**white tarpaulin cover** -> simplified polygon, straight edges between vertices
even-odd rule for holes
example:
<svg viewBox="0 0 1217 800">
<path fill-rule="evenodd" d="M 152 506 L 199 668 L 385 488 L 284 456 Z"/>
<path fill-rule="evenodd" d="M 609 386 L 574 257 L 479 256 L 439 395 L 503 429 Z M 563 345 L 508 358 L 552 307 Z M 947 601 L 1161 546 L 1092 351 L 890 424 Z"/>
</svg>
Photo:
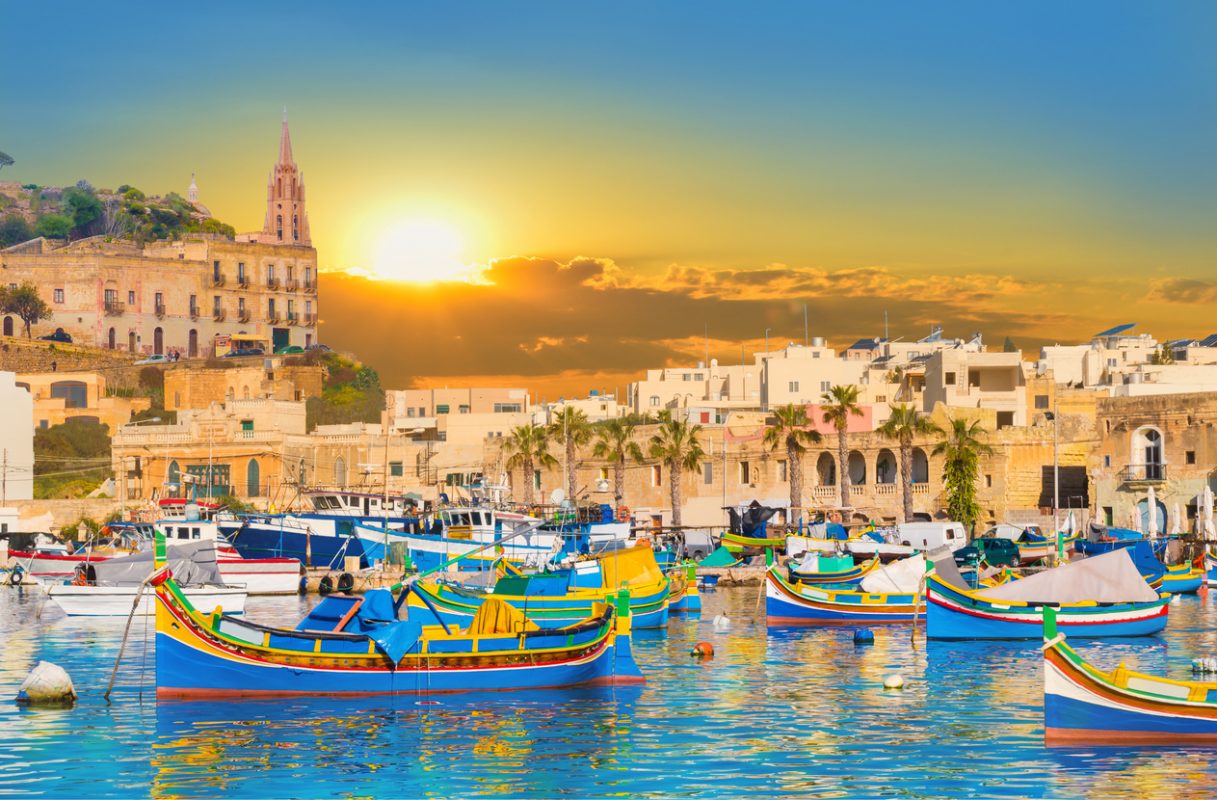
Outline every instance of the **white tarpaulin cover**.
<svg viewBox="0 0 1217 800">
<path fill-rule="evenodd" d="M 224 584 L 219 572 L 214 541 L 205 540 L 168 545 L 166 554 L 168 564 L 176 581 L 181 585 L 212 584 Z M 153 573 L 154 553 L 150 550 L 129 556 L 91 562 L 89 565 L 95 572 L 98 585 L 136 585 Z"/>
<path fill-rule="evenodd" d="M 867 574 L 861 582 L 861 589 L 865 592 L 874 594 L 893 593 L 915 593 L 919 591 L 922 578 L 926 571 L 926 562 L 924 557 L 920 554 L 887 564 Z"/>
<path fill-rule="evenodd" d="M 1077 561 L 976 593 L 980 597 L 991 600 L 1014 600 L 1028 602 L 1069 604 L 1090 601 L 1105 603 L 1138 602 L 1150 602 L 1158 599 L 1158 593 L 1148 585 L 1135 566 L 1126 548 L 1121 548 Z"/>
</svg>

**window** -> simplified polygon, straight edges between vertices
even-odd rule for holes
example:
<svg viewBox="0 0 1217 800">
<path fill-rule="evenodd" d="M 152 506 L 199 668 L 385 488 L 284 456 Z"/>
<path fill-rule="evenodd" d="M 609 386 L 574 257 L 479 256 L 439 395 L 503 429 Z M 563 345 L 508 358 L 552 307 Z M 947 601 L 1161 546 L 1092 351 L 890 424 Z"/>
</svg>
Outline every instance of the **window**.
<svg viewBox="0 0 1217 800">
<path fill-rule="evenodd" d="M 304 267 L 304 285 L 306 289 L 311 288 L 312 284 L 312 267 Z"/>
<path fill-rule="evenodd" d="M 822 354 L 818 351 L 814 351 L 812 354 L 812 358 L 815 359 L 819 359 L 821 355 Z"/>
<path fill-rule="evenodd" d="M 246 281 L 246 275 L 245 266 L 244 262 L 238 262 L 238 268 L 237 275 L 239 284 L 244 284 Z"/>
<path fill-rule="evenodd" d="M 415 415 L 415 410 L 412 406 L 406 409 L 408 419 L 409 418 L 413 418 Z"/>
<path fill-rule="evenodd" d="M 275 299 L 271 297 L 268 301 L 268 319 L 272 319 L 272 320 L 276 318 Z"/>
<path fill-rule="evenodd" d="M 267 267 L 267 286 L 273 289 L 275 282 L 275 268 L 273 264 L 269 264 Z"/>
<path fill-rule="evenodd" d="M 254 420 L 241 420 L 241 430 L 247 432 L 252 432 L 254 429 Z"/>
<path fill-rule="evenodd" d="M 1045 410 L 1049 408 L 1049 395 L 1035 395 L 1034 400 L 1034 408 L 1038 410 Z"/>
<path fill-rule="evenodd" d="M 660 398 L 657 396 L 651 396 L 649 402 L 651 407 L 658 407 L 660 404 Z"/>
<path fill-rule="evenodd" d="M 778 478 L 779 482 L 788 482 L 788 462 L 783 459 L 777 461 Z"/>
<path fill-rule="evenodd" d="M 418 407 L 418 417 L 422 417 L 426 416 L 426 411 L 425 407 Z"/>
<path fill-rule="evenodd" d="M 748 461 L 741 461 L 739 465 L 739 483 L 744 486 L 750 482 L 750 466 Z"/>
<path fill-rule="evenodd" d="M 662 469 L 661 465 L 651 465 L 651 485 L 654 487 L 658 487 L 662 485 Z"/>
<path fill-rule="evenodd" d="M 1010 411 L 999 411 L 996 415 L 997 428 L 1000 429 L 1010 427 L 1012 427 L 1014 423 L 1014 412 Z"/>
<path fill-rule="evenodd" d="M 799 391 L 799 381 L 789 381 L 788 384 L 788 391 L 793 393 Z"/>
<path fill-rule="evenodd" d="M 217 283 L 220 279 L 221 275 L 221 262 L 218 260 L 213 260 L 213 280 Z"/>
<path fill-rule="evenodd" d="M 469 414 L 471 410 L 471 406 L 464 404 L 458 405 L 458 412 L 461 414 Z"/>
<path fill-rule="evenodd" d="M 537 490 L 541 489 L 541 470 L 534 470 L 533 477 L 534 488 Z"/>
<path fill-rule="evenodd" d="M 1103 459 L 1104 467 L 1111 467 L 1111 455 L 1104 455 Z"/>
<path fill-rule="evenodd" d="M 154 302 L 157 309 L 163 311 L 164 307 L 164 298 L 163 293 L 157 292 L 154 296 Z"/>
<path fill-rule="evenodd" d="M 447 404 L 436 404 L 436 414 L 448 414 L 451 407 Z"/>
<path fill-rule="evenodd" d="M 64 291 L 61 287 L 54 290 L 53 297 L 53 303 L 60 304 L 64 303 Z"/>
<path fill-rule="evenodd" d="M 887 402 L 887 397 L 884 395 L 877 395 L 875 399 L 875 403 L 883 403 Z"/>
<path fill-rule="evenodd" d="M 704 464 L 704 485 L 710 485 L 713 483 L 713 464 L 708 462 Z"/>
<path fill-rule="evenodd" d="M 494 413 L 520 413 L 522 409 L 521 404 L 517 403 L 494 403 Z"/>
<path fill-rule="evenodd" d="M 238 309 L 239 315 L 245 315 L 246 311 L 245 298 L 241 296 L 238 300 Z"/>
<path fill-rule="evenodd" d="M 704 380 L 704 374 L 702 373 L 695 373 L 693 377 L 694 381 L 700 381 Z"/>
<path fill-rule="evenodd" d="M 136 295 L 135 291 L 128 291 L 128 299 L 127 301 L 129 306 L 134 306 L 136 302 Z"/>
<path fill-rule="evenodd" d="M 197 300 L 197 295 L 191 294 L 189 297 L 189 307 L 191 315 L 193 316 L 197 315 L 198 311 Z"/>
<path fill-rule="evenodd" d="M 985 484 L 986 488 L 992 488 L 992 475 L 988 474 L 984 475 L 985 480 Z"/>
<path fill-rule="evenodd" d="M 1196 464 L 1196 455 L 1195 451 L 1190 450 L 1185 452 L 1185 464 L 1192 465 Z"/>
<path fill-rule="evenodd" d="M 832 386 L 831 381 L 821 381 L 820 385 L 820 389 L 822 393 L 827 393 L 831 391 Z"/>
<path fill-rule="evenodd" d="M 690 373 L 684 373 L 682 376 L 682 380 L 687 382 L 691 380 L 692 377 Z"/>
<path fill-rule="evenodd" d="M 944 384 L 950 386 L 956 384 L 956 372 L 945 372 L 944 375 Z"/>
<path fill-rule="evenodd" d="M 394 461 L 389 463 L 390 473 L 391 477 L 402 477 L 404 473 L 403 468 L 403 462 L 399 461 Z"/>
<path fill-rule="evenodd" d="M 968 385 L 972 388 L 979 388 L 981 383 L 981 377 L 980 372 L 972 371 L 968 373 Z"/>
<path fill-rule="evenodd" d="M 222 313 L 222 296 L 213 296 L 213 315 L 218 316 Z"/>
</svg>

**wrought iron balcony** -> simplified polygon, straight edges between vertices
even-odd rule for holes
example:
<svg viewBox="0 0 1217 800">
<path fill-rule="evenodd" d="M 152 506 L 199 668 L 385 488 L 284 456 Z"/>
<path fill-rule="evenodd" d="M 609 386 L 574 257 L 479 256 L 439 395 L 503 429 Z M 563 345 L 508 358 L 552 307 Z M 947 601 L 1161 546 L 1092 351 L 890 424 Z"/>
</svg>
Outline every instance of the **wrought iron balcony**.
<svg viewBox="0 0 1217 800">
<path fill-rule="evenodd" d="M 224 309 L 220 308 L 214 308 L 213 311 L 213 319 L 217 322 L 221 322 L 225 320 L 226 315 Z"/>
<path fill-rule="evenodd" d="M 316 290 L 316 285 L 314 282 L 306 280 L 303 284 L 302 288 L 304 292 L 309 293 L 314 293 Z"/>
<path fill-rule="evenodd" d="M 212 287 L 221 287 L 225 285 L 226 279 L 222 272 L 221 273 L 213 274 L 212 281 Z"/>
<path fill-rule="evenodd" d="M 266 318 L 266 322 L 269 324 L 277 324 L 280 322 L 280 318 L 277 312 L 269 312 Z"/>
<path fill-rule="evenodd" d="M 278 279 L 272 277 L 267 279 L 266 287 L 271 290 L 276 290 L 280 288 L 280 283 Z"/>
<path fill-rule="evenodd" d="M 106 300 L 104 303 L 105 314 L 109 316 L 118 316 L 123 314 L 125 310 L 124 304 L 115 300 Z"/>
<path fill-rule="evenodd" d="M 238 321 L 241 323 L 249 323 L 251 319 L 251 316 L 248 310 L 240 310 L 238 314 Z"/>
<path fill-rule="evenodd" d="M 316 325 L 316 314 L 306 313 L 301 316 L 301 320 L 299 324 L 309 327 Z"/>
<path fill-rule="evenodd" d="M 284 289 L 289 292 L 297 292 L 298 286 L 296 279 L 290 278 L 285 281 Z"/>
<path fill-rule="evenodd" d="M 292 325 L 298 325 L 300 321 L 299 315 L 293 312 L 289 312 L 286 316 L 285 320 L 287 324 Z"/>
<path fill-rule="evenodd" d="M 1120 473 L 1120 478 L 1123 483 L 1145 483 L 1162 482 L 1166 480 L 1166 464 L 1142 464 L 1126 465 Z"/>
<path fill-rule="evenodd" d="M 197 306 L 191 306 L 189 309 L 189 315 L 192 320 L 197 320 L 199 317 L 199 310 Z"/>
<path fill-rule="evenodd" d="M 154 311 L 155 315 L 159 318 L 163 318 L 166 314 L 166 308 L 164 303 L 157 303 L 154 307 Z"/>
<path fill-rule="evenodd" d="M 249 288 L 250 284 L 249 279 L 247 275 L 238 275 L 238 284 L 240 288 Z"/>
</svg>

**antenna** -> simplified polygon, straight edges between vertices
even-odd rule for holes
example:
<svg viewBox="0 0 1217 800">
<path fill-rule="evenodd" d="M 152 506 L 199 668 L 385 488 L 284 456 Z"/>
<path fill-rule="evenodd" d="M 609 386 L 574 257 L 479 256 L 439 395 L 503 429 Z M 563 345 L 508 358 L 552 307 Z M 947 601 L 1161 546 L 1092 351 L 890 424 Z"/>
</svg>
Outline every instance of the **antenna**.
<svg viewBox="0 0 1217 800">
<path fill-rule="evenodd" d="M 885 308 L 884 313 L 884 337 L 886 341 L 890 338 L 888 322 L 888 312 Z"/>
</svg>

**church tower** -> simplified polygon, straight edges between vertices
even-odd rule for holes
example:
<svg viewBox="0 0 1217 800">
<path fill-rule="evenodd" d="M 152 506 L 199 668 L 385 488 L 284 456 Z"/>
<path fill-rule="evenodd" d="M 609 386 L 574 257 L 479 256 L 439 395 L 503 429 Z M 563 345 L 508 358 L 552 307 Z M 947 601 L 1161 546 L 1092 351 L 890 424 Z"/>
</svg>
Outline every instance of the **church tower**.
<svg viewBox="0 0 1217 800">
<path fill-rule="evenodd" d="M 263 230 L 257 239 L 260 243 L 312 246 L 305 204 L 305 190 L 303 177 L 293 159 L 286 109 L 284 109 L 278 160 L 269 177 L 267 191 L 267 211 Z"/>
</svg>

